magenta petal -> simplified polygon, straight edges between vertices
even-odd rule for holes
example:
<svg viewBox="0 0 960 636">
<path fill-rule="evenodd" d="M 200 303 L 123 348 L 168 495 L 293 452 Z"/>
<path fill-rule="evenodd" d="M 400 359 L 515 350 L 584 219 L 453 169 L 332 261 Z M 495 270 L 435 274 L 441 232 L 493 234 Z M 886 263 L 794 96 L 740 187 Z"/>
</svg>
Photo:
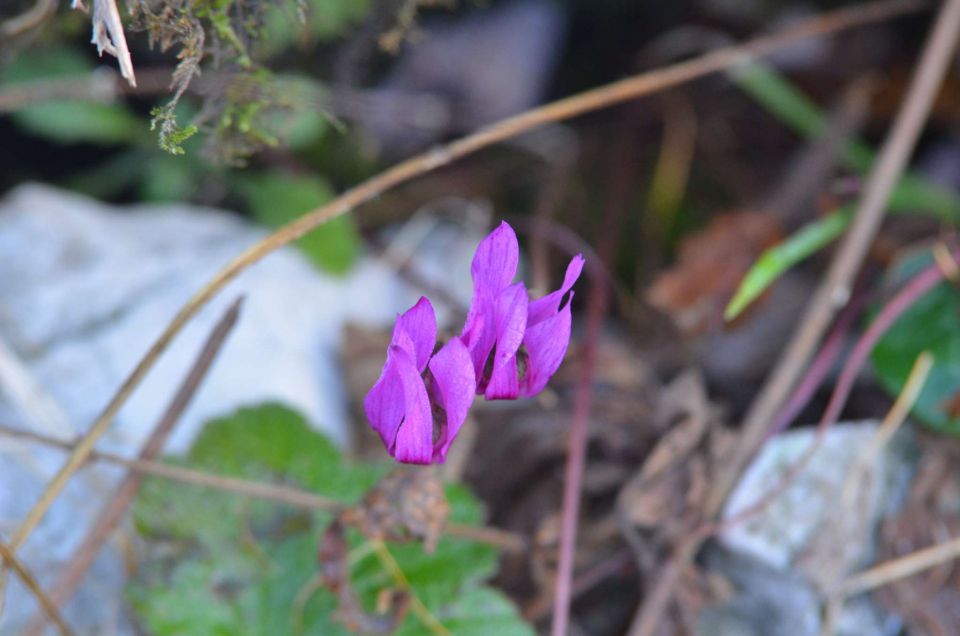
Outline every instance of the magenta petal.
<svg viewBox="0 0 960 636">
<path fill-rule="evenodd" d="M 495 306 L 493 302 L 475 295 L 461 337 L 469 352 L 474 368 L 476 378 L 479 380 L 483 372 L 487 360 L 495 344 Z"/>
<path fill-rule="evenodd" d="M 557 313 L 564 295 L 571 289 L 581 274 L 585 260 L 582 255 L 578 254 L 569 262 L 565 275 L 563 284 L 561 288 L 537 300 L 530 302 L 528 320 L 528 325 L 534 325 Z"/>
<path fill-rule="evenodd" d="M 404 416 L 404 400 L 403 387 L 396 369 L 396 363 L 388 351 L 388 357 L 378 380 L 366 395 L 364 401 L 364 409 L 371 426 L 380 435 L 385 447 L 389 450 L 394 446 L 397 430 Z"/>
<path fill-rule="evenodd" d="M 495 368 L 485 389 L 484 395 L 487 400 L 509 400 L 516 399 L 520 394 L 520 386 L 518 374 L 518 367 L 516 357 L 514 356 L 505 361 L 503 365 Z"/>
<path fill-rule="evenodd" d="M 497 298 L 496 315 L 496 349 L 494 354 L 493 367 L 489 383 L 485 390 L 486 399 L 515 399 L 519 392 L 517 376 L 516 353 L 523 341 L 524 333 L 527 326 L 528 302 L 527 292 L 522 282 L 507 287 Z"/>
<path fill-rule="evenodd" d="M 391 345 L 398 346 L 407 350 L 410 355 L 414 357 L 418 371 L 422 372 L 425 368 L 432 352 L 436 341 L 437 325 L 434 309 L 428 299 L 422 296 L 416 304 L 397 318 L 393 333 Z M 400 334 L 407 333 L 409 341 L 404 340 Z"/>
<path fill-rule="evenodd" d="M 542 391 L 551 377 L 556 372 L 563 360 L 567 350 L 571 333 L 571 303 L 567 302 L 565 306 L 555 315 L 527 328 L 524 339 L 524 343 L 528 356 L 526 372 L 521 382 L 521 393 L 528 398 Z"/>
<path fill-rule="evenodd" d="M 406 352 L 396 347 L 391 347 L 397 373 L 402 387 L 404 411 L 404 418 L 397 432 L 393 448 L 389 449 L 391 453 L 398 461 L 406 463 L 423 464 L 431 463 L 433 451 L 433 425 L 431 409 L 425 385 L 412 357 Z"/>
<path fill-rule="evenodd" d="M 519 250 L 517 238 L 514 231 L 506 222 L 502 222 L 499 227 L 492 232 L 479 244 L 471 266 L 475 295 L 484 291 L 494 296 L 511 283 L 516 274 L 519 260 Z"/>
<path fill-rule="evenodd" d="M 466 418 L 469 408 L 472 404 L 476 388 L 476 383 L 473 365 L 468 350 L 460 338 L 453 338 L 434 355 L 429 364 L 434 381 L 434 399 L 439 402 L 446 412 L 446 426 L 440 439 L 435 443 L 433 460 L 441 463 L 445 460 L 448 449 Z"/>
</svg>

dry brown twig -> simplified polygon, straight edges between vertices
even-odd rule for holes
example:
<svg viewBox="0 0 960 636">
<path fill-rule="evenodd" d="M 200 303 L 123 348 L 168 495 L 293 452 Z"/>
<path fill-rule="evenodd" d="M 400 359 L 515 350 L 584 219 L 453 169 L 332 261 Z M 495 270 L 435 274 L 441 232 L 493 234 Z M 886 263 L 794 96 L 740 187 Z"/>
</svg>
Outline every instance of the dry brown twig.
<svg viewBox="0 0 960 636">
<path fill-rule="evenodd" d="M 93 461 L 102 461 L 129 469 L 145 475 L 149 475 L 182 483 L 264 500 L 304 509 L 340 512 L 344 508 L 341 503 L 298 488 L 217 475 L 152 460 L 132 459 L 112 453 L 93 451 L 88 458 Z M 447 535 L 488 544 L 501 550 L 518 552 L 527 549 L 527 540 L 520 535 L 493 527 L 479 527 L 456 524 L 448 524 L 444 530 Z M 0 424 L 0 435 L 40 444 L 69 452 L 75 449 L 75 444 L 61 439 Z"/>
<path fill-rule="evenodd" d="M 64 568 L 50 593 L 50 600 L 58 607 L 63 605 L 72 597 L 102 546 L 120 523 L 142 484 L 144 475 L 131 469 L 120 483 L 68 563 Z M 232 303 L 210 333 L 199 354 L 165 411 L 155 426 L 139 455 L 140 460 L 151 460 L 156 458 L 201 384 L 237 322 L 243 299 L 242 295 Z M 41 633 L 46 623 L 46 615 L 37 615 L 23 632 L 24 636 Z"/>
<path fill-rule="evenodd" d="M 8 19 L 0 24 L 0 35 L 4 38 L 12 38 L 32 29 L 40 24 L 48 17 L 56 11 L 57 4 L 57 0 L 37 0 L 33 7 L 23 13 Z"/>
<path fill-rule="evenodd" d="M 797 330 L 745 418 L 741 440 L 736 453 L 715 480 L 705 510 L 709 517 L 716 517 L 730 490 L 757 448 L 776 413 L 794 386 L 837 311 L 847 302 L 853 280 L 884 217 L 888 198 L 907 162 L 922 129 L 955 48 L 960 27 L 960 0 L 947 0 L 938 15 L 901 108 L 867 180 L 852 226 L 837 249 L 823 281 L 811 300 Z M 638 610 L 630 631 L 631 636 L 649 636 L 654 633 L 667 606 L 680 571 L 691 562 L 702 542 L 702 538 L 685 542 L 672 558 L 653 590 Z"/>
<path fill-rule="evenodd" d="M 347 191 L 333 201 L 285 226 L 243 252 L 226 265 L 182 307 L 148 350 L 71 453 L 64 465 L 49 483 L 38 501 L 23 520 L 10 546 L 16 549 L 30 536 L 77 469 L 84 463 L 123 405 L 181 329 L 228 283 L 263 257 L 332 219 L 343 214 L 401 184 L 479 150 L 551 122 L 567 119 L 671 87 L 734 66 L 755 56 L 765 55 L 811 37 L 821 36 L 916 11 L 927 5 L 920 0 L 882 0 L 873 4 L 856 6 L 822 14 L 778 33 L 757 38 L 744 44 L 723 49 L 680 63 L 641 74 L 536 108 L 487 127 L 452 143 L 406 160 Z"/>
<path fill-rule="evenodd" d="M 0 541 L 0 561 L 12 568 L 26 586 L 34 595 L 48 616 L 55 624 L 61 636 L 71 636 L 73 632 L 66 623 L 56 606 L 44 592 L 28 569 L 19 561 L 11 549 L 4 543 Z"/>
<path fill-rule="evenodd" d="M 839 504 L 840 515 L 831 521 L 846 524 L 852 523 L 851 517 L 861 513 L 857 510 L 856 499 L 865 486 L 870 489 L 869 480 L 879 454 L 894 434 L 906 420 L 926 382 L 934 362 L 933 354 L 925 350 L 916 359 L 905 384 L 892 407 L 877 430 L 855 459 L 848 470 L 840 493 Z M 831 584 L 842 592 L 832 592 L 827 600 L 821 632 L 822 636 L 829 636 L 835 633 L 835 622 L 839 616 L 847 595 L 841 591 L 852 578 L 847 578 L 843 584 L 838 586 L 835 581 Z"/>
</svg>

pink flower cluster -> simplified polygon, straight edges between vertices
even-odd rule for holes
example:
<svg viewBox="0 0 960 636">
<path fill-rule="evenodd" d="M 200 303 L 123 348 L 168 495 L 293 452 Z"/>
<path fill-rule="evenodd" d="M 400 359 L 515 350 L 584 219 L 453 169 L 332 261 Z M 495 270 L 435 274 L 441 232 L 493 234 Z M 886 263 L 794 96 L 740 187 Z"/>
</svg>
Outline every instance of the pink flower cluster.
<svg viewBox="0 0 960 636">
<path fill-rule="evenodd" d="M 542 391 L 563 360 L 570 340 L 572 287 L 581 274 L 584 262 L 582 255 L 575 256 L 568 265 L 561 288 L 532 302 L 523 283 L 513 283 L 519 260 L 519 247 L 514 231 L 505 221 L 479 244 L 471 266 L 474 293 L 463 331 L 435 352 L 437 325 L 434 309 L 425 296 L 397 319 L 381 375 L 364 400 L 365 412 L 373 429 L 379 433 L 388 452 L 400 462 L 419 464 L 442 463 L 469 410 L 475 395 L 484 395 L 487 400 L 527 398 Z"/>
</svg>

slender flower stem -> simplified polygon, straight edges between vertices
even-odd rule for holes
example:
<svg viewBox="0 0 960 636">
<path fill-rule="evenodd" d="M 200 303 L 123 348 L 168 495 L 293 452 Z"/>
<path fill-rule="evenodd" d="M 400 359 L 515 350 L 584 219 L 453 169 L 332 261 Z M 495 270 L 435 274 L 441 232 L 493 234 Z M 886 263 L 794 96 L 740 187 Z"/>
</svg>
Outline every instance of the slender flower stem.
<svg viewBox="0 0 960 636">
<path fill-rule="evenodd" d="M 609 301 L 608 285 L 594 283 L 589 293 L 585 334 L 581 347 L 580 370 L 576 391 L 571 428 L 569 432 L 564 480 L 560 541 L 551 630 L 552 636 L 565 636 L 568 632 L 570 605 L 573 595 L 573 577 L 579 508 L 586 457 L 586 451 L 593 394 L 593 378 L 597 344 Z M 632 163 L 630 146 L 624 137 L 612 154 L 614 164 L 611 173 L 611 185 L 603 216 L 600 243 L 597 250 L 598 260 L 608 267 L 612 261 L 618 235 L 617 226 L 629 195 Z"/>
<path fill-rule="evenodd" d="M 385 544 L 379 540 L 371 540 L 375 552 L 382 565 L 392 577 L 399 587 L 409 594 L 411 601 L 411 608 L 427 630 L 436 636 L 452 636 L 448 629 L 436 618 L 413 591 L 406 576 Z"/>
<path fill-rule="evenodd" d="M 811 363 L 803 378 L 767 433 L 765 439 L 769 439 L 786 429 L 800 413 L 813 396 L 835 364 L 842 351 L 844 342 L 850 331 L 856 318 L 862 313 L 866 300 L 866 295 L 855 293 L 853 298 L 841 313 L 820 350 Z"/>
<path fill-rule="evenodd" d="M 784 491 L 809 462 L 820 446 L 829 428 L 836 422 L 869 355 L 878 341 L 906 311 L 935 286 L 944 280 L 944 273 L 938 263 L 927 268 L 908 282 L 883 308 L 875 319 L 857 341 L 844 364 L 828 403 L 818 423 L 814 440 L 800 458 L 785 470 L 777 484 L 756 501 L 726 520 L 705 525 L 696 534 L 702 538 L 711 536 L 744 522 L 763 509 Z M 954 258 L 960 257 L 960 251 L 953 253 Z"/>
<path fill-rule="evenodd" d="M 762 441 L 766 430 L 807 364 L 836 313 L 848 300 L 851 286 L 884 217 L 889 197 L 914 149 L 955 50 L 960 29 L 960 0 L 946 0 L 937 15 L 908 90 L 878 157 L 870 172 L 851 227 L 836 251 L 823 280 L 809 303 L 796 331 L 745 417 L 739 444 L 729 462 L 715 475 L 704 509 L 705 516 L 713 518 L 718 514 L 737 480 Z M 674 575 L 657 581 L 655 590 L 639 608 L 630 631 L 630 636 L 651 636 L 657 628 L 680 572 L 691 562 L 700 546 L 700 540 L 686 542 L 672 558 L 667 570 Z"/>
<path fill-rule="evenodd" d="M 293 487 L 218 475 L 152 460 L 130 459 L 111 453 L 96 451 L 90 454 L 89 460 L 101 461 L 125 467 L 136 472 L 183 483 L 278 503 L 304 509 L 340 512 L 346 507 L 342 503 Z M 449 523 L 444 529 L 444 535 L 486 544 L 507 552 L 520 552 L 527 549 L 529 543 L 524 536 L 495 527 L 478 527 L 461 524 Z M 19 439 L 69 451 L 74 448 L 72 443 L 49 436 L 0 424 L 0 435 L 15 439 Z"/>
<path fill-rule="evenodd" d="M 925 8 L 926 2 L 911 0 L 881 0 L 872 4 L 855 6 L 821 14 L 776 34 L 760 37 L 741 45 L 721 49 L 696 58 L 629 78 L 536 108 L 487 127 L 450 144 L 408 159 L 346 192 L 331 202 L 288 224 L 243 252 L 226 265 L 181 308 L 119 388 L 22 522 L 12 541 L 11 548 L 19 548 L 32 533 L 75 472 L 85 461 L 128 399 L 172 341 L 192 318 L 232 280 L 249 267 L 269 254 L 312 230 L 399 185 L 484 148 L 550 123 L 570 118 L 681 84 L 732 67 L 750 57 L 767 55 L 803 40 L 877 22 Z"/>
</svg>

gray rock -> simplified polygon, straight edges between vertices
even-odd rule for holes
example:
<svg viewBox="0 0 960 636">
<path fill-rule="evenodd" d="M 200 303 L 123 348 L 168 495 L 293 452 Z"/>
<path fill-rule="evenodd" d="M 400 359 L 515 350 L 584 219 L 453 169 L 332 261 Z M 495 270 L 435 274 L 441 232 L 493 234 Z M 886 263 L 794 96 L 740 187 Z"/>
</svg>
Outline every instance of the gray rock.
<svg viewBox="0 0 960 636">
<path fill-rule="evenodd" d="M 783 492 L 756 514 L 721 533 L 718 543 L 739 563 L 749 560 L 758 564 L 750 569 L 721 562 L 715 567 L 732 580 L 741 592 L 727 605 L 704 617 L 717 624 L 751 625 L 756 631 L 743 633 L 780 634 L 764 616 L 795 614 L 816 617 L 827 592 L 851 573 L 870 564 L 875 555 L 876 531 L 880 518 L 901 506 L 914 465 L 915 453 L 910 432 L 903 429 L 873 454 L 867 451 L 877 440 L 877 421 L 838 424 L 829 430 L 812 459 Z M 765 445 L 734 490 L 722 515 L 728 521 L 778 487 L 785 472 L 805 453 L 815 439 L 815 429 L 809 428 L 782 433 Z M 837 634 L 871 636 L 896 633 L 900 621 L 889 617 L 866 597 L 848 600 L 837 621 Z M 806 587 L 806 596 L 815 600 L 814 606 L 784 593 L 771 593 L 778 585 Z M 775 612 L 767 607 L 771 603 L 777 606 Z"/>
<path fill-rule="evenodd" d="M 32 382 L 48 394 L 64 415 L 44 431 L 69 438 L 85 430 L 183 302 L 226 262 L 266 234 L 232 213 L 183 205 L 113 207 L 47 187 L 31 185 L 18 188 L 0 202 L 0 339 Z M 235 281 L 183 331 L 123 409 L 98 448 L 131 455 L 142 445 L 218 318 L 238 293 L 246 296 L 241 319 L 167 446 L 167 451 L 184 451 L 204 421 L 244 406 L 271 400 L 291 405 L 340 444 L 347 442 L 348 410 L 337 359 L 343 323 L 348 320 L 386 327 L 421 294 L 401 282 L 391 266 L 364 255 L 345 277 L 326 276 L 310 266 L 295 249 L 284 249 L 266 258 Z M 120 471 L 96 465 L 72 482 L 20 554 L 43 583 L 49 584 L 80 541 Z M 62 452 L 0 439 L 0 535 L 9 537 L 65 457 Z M 105 551 L 66 614 L 79 633 L 115 633 L 125 570 L 116 550 Z M 430 279 L 443 272 L 442 282 L 465 303 L 470 295 L 469 262 L 480 235 L 475 221 L 465 234 L 463 224 L 441 224 L 430 231 L 422 267 Z M 30 595 L 14 580 L 9 591 L 0 633 L 8 633 L 36 608 Z M 0 423 L 36 428 L 29 408 L 13 396 L 0 373 Z M 438 305 L 441 323 L 447 313 Z"/>
</svg>

